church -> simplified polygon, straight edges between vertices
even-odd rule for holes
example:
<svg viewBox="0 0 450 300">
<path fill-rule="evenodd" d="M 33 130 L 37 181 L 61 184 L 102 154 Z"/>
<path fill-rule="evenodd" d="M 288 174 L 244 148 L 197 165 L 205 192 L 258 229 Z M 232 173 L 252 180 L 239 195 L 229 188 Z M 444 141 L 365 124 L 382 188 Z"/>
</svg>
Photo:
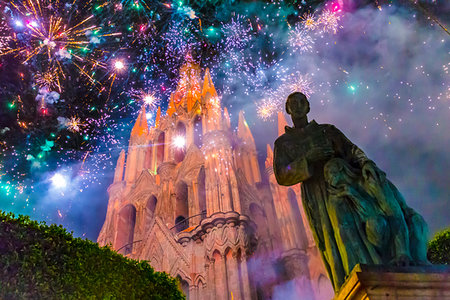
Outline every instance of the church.
<svg viewBox="0 0 450 300">
<path fill-rule="evenodd" d="M 262 174 L 258 160 L 254 138 L 242 112 L 239 113 L 237 129 L 232 128 L 228 111 L 222 105 L 207 68 L 203 75 L 201 68 L 189 55 L 180 71 L 180 78 L 176 90 L 172 93 L 166 114 L 162 115 L 159 107 L 153 127 L 148 125 L 144 106 L 141 111 L 132 129 L 127 152 L 123 149 L 118 159 L 113 182 L 108 189 L 109 197 L 106 217 L 97 242 L 102 246 L 109 244 L 118 252 L 130 258 L 148 261 L 155 270 L 165 272 L 179 279 L 183 291 L 189 299 L 331 299 L 334 293 L 310 231 L 303 211 L 299 184 L 290 187 L 278 186 L 273 173 L 273 155 L 271 147 L 267 144 L 267 157 Z M 287 122 L 281 111 L 278 116 L 278 130 L 281 135 Z"/>
</svg>

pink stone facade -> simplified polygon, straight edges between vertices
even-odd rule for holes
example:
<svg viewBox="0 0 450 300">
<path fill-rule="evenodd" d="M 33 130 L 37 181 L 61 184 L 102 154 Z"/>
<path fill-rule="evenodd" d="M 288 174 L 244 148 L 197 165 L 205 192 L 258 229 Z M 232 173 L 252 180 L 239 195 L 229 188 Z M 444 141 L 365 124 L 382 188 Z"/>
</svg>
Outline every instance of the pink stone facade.
<svg viewBox="0 0 450 300">
<path fill-rule="evenodd" d="M 202 80 L 200 67 L 189 58 L 180 71 L 181 77 L 176 91 L 172 94 L 166 115 L 162 116 L 159 108 L 154 127 L 148 127 L 144 107 L 141 112 L 132 130 L 127 154 L 123 149 L 118 159 L 113 182 L 108 190 L 109 198 L 106 219 L 98 238 L 99 245 L 111 244 L 118 252 L 135 259 L 146 260 L 158 271 L 164 271 L 180 279 L 182 289 L 190 299 L 330 299 L 333 295 L 331 286 L 309 230 L 302 208 L 299 185 L 288 188 L 277 185 L 272 168 L 272 150 L 268 144 L 265 175 L 269 180 L 262 180 L 254 138 L 241 111 L 239 115 L 238 126 L 234 131 L 230 125 L 230 117 L 226 108 L 222 109 L 220 101 L 207 69 Z M 286 122 L 281 113 L 278 117 L 279 130 L 283 129 Z"/>
</svg>

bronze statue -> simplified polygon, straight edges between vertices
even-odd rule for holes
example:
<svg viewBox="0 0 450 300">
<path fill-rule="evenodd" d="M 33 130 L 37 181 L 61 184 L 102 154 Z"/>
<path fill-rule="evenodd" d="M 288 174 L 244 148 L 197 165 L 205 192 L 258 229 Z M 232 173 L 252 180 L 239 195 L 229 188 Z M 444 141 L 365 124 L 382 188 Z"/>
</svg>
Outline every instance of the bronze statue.
<svg viewBox="0 0 450 300">
<path fill-rule="evenodd" d="M 346 138 L 335 126 L 327 124 L 318 124 L 314 121 L 308 122 L 307 115 L 310 109 L 306 96 L 301 93 L 293 93 L 287 98 L 286 111 L 292 118 L 294 126 L 285 128 L 286 132 L 275 141 L 274 152 L 274 172 L 279 185 L 290 186 L 301 182 L 303 205 L 315 239 L 336 292 L 344 282 L 346 277 L 357 263 L 372 264 L 389 264 L 405 266 L 412 264 L 427 264 L 426 253 L 426 225 L 422 217 L 406 205 L 404 199 L 392 183 L 386 179 L 385 173 L 378 168 L 375 163 L 367 158 L 363 151 Z"/>
</svg>

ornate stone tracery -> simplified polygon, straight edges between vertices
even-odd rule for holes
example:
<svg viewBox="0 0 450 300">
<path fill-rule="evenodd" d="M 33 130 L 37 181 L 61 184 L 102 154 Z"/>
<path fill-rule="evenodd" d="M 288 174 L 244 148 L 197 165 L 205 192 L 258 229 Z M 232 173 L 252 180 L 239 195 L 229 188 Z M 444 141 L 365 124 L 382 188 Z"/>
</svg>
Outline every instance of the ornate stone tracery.
<svg viewBox="0 0 450 300">
<path fill-rule="evenodd" d="M 294 222 L 294 216 L 305 218 L 302 212 L 293 212 L 288 200 L 287 191 L 275 184 L 271 165 L 266 165 L 270 184 L 262 183 L 255 143 L 243 113 L 239 114 L 237 131 L 232 130 L 227 109 L 221 109 L 220 100 L 207 69 L 202 82 L 200 78 L 200 69 L 190 57 L 180 72 L 180 86 L 171 97 L 167 114 L 163 117 L 159 107 L 153 127 L 148 127 L 144 107 L 139 115 L 131 134 L 129 152 L 122 151 L 118 160 L 113 183 L 108 190 L 110 196 L 105 223 L 99 235 L 98 241 L 101 245 L 110 244 L 117 250 L 124 245 L 117 244 L 116 233 L 121 231 L 118 213 L 129 204 L 136 209 L 136 218 L 133 230 L 133 241 L 126 246 L 128 252 L 118 251 L 132 258 L 148 260 L 156 270 L 168 272 L 172 276 L 180 278 L 183 291 L 189 295 L 189 299 L 232 299 L 243 299 L 270 298 L 276 285 L 280 284 L 281 275 L 273 266 L 284 262 L 289 281 L 293 278 L 307 278 L 307 282 L 312 281 L 312 290 L 319 286 L 318 276 L 325 273 L 308 231 L 294 226 L 303 226 L 304 222 Z M 182 154 L 173 143 L 174 138 L 181 135 L 185 138 Z M 298 289 L 301 298 L 305 283 L 301 282 Z M 264 286 L 257 291 L 257 282 L 265 282 Z M 306 237 L 298 234 L 299 230 L 306 231 Z M 297 209 L 302 210 L 300 201 Z"/>
</svg>

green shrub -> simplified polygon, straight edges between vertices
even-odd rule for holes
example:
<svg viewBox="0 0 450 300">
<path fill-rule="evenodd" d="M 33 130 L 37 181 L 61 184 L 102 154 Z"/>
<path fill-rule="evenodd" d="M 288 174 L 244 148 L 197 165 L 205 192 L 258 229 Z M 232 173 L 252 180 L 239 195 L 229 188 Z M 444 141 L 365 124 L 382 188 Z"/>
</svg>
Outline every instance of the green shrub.
<svg viewBox="0 0 450 300">
<path fill-rule="evenodd" d="M 157 272 L 146 262 L 129 259 L 115 252 L 108 247 L 99 247 L 96 243 L 86 240 L 75 238 L 61 226 L 45 224 L 30 220 L 28 216 L 20 216 L 16 218 L 11 214 L 0 212 L 0 299 L 185 299 L 176 280 L 165 273 Z"/>
<path fill-rule="evenodd" d="M 430 262 L 434 264 L 450 264 L 450 228 L 449 228 L 437 233 L 433 238 L 428 244 L 428 248 L 427 255 Z"/>
</svg>

